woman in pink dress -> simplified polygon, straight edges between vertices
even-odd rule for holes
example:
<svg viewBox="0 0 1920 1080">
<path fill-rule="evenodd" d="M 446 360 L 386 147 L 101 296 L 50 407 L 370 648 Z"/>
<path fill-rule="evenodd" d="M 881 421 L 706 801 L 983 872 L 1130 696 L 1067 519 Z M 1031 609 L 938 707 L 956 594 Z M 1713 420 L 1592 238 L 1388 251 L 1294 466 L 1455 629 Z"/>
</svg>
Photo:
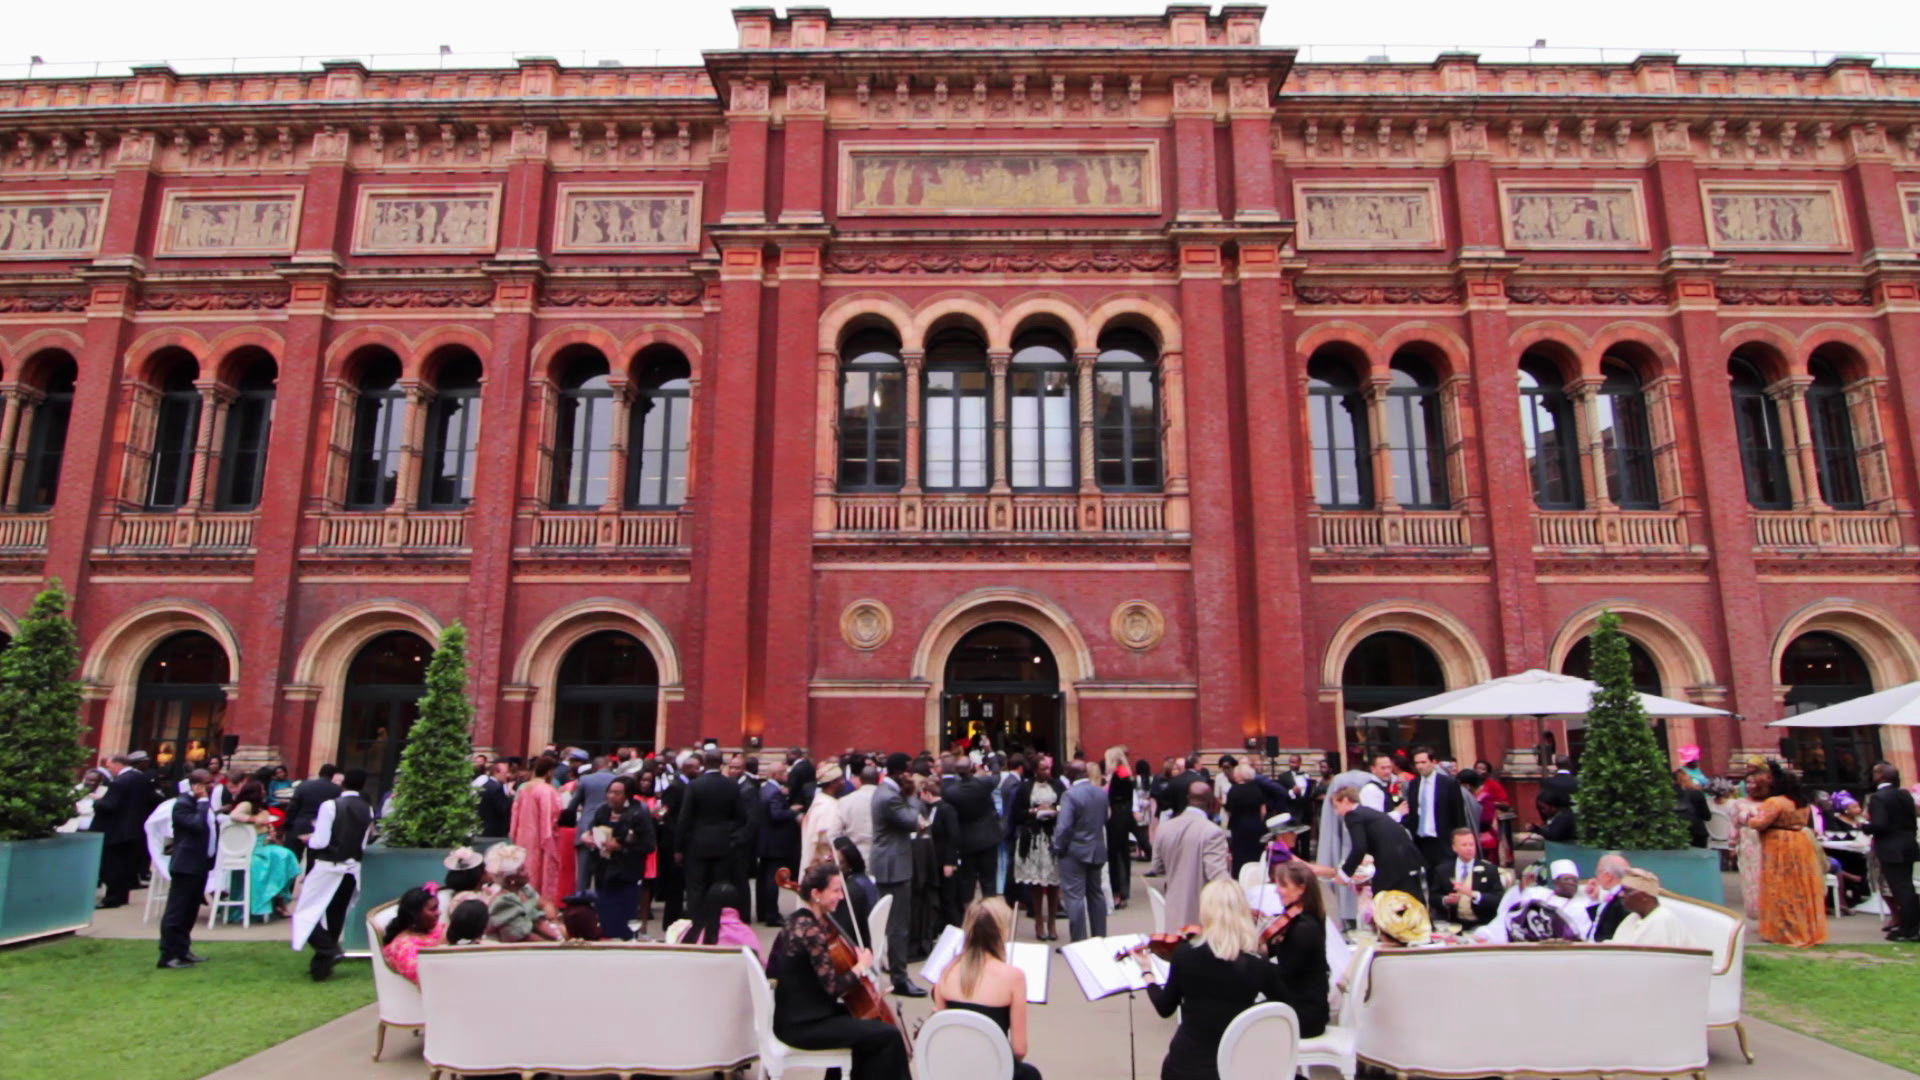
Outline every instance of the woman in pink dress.
<svg viewBox="0 0 1920 1080">
<path fill-rule="evenodd" d="M 418 985 L 417 958 L 419 949 L 443 945 L 445 932 L 439 921 L 438 887 L 433 882 L 409 889 L 398 901 L 394 915 L 386 927 L 381 945 L 382 955 L 393 971 Z"/>
<path fill-rule="evenodd" d="M 509 832 L 512 843 L 527 851 L 526 873 L 530 884 L 544 898 L 557 902 L 572 890 L 572 875 L 563 872 L 562 851 L 557 825 L 562 809 L 559 793 L 551 782 L 551 774 L 558 763 L 551 757 L 543 755 L 533 764 L 533 779 L 519 788 L 513 802 Z"/>
</svg>

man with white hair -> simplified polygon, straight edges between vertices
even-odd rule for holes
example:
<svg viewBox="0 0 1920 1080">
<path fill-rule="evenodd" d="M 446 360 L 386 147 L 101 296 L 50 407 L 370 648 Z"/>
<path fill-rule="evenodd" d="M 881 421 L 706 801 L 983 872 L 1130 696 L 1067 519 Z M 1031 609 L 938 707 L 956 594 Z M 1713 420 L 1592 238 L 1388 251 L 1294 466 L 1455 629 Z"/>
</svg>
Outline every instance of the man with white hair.
<svg viewBox="0 0 1920 1080">
<path fill-rule="evenodd" d="M 1659 900 L 1660 884 L 1658 876 L 1643 868 L 1631 868 L 1624 875 L 1621 887 L 1621 899 L 1629 912 L 1612 938 L 1613 944 L 1682 948 L 1698 948 L 1684 922 Z"/>
<path fill-rule="evenodd" d="M 1601 857 L 1596 866 L 1595 876 L 1587 888 L 1591 901 L 1587 907 L 1590 925 L 1588 940 L 1598 942 L 1610 941 L 1629 912 L 1620 897 L 1623 878 L 1631 868 L 1627 858 L 1617 853 L 1609 853 Z"/>
</svg>

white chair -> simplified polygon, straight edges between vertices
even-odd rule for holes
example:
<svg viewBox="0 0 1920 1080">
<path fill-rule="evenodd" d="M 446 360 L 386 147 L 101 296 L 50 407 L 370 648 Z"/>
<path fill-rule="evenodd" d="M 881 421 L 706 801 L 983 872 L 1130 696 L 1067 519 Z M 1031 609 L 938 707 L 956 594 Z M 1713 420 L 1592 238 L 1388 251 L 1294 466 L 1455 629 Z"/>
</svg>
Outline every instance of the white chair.
<svg viewBox="0 0 1920 1080">
<path fill-rule="evenodd" d="M 1293 1009 L 1285 1003 L 1267 1002 L 1240 1012 L 1223 1034 L 1217 1052 L 1217 1066 L 1220 1080 L 1269 1080 L 1292 1077 L 1297 1069 L 1299 1044 L 1299 1020 Z"/>
<path fill-rule="evenodd" d="M 779 1080 L 791 1068 L 820 1069 L 840 1069 L 842 1076 L 851 1075 L 852 1057 L 850 1049 L 822 1050 L 802 1050 L 783 1043 L 773 1034 L 772 1021 L 774 1006 L 773 991 L 758 962 L 751 952 L 742 949 L 742 962 L 750 968 L 748 983 L 752 1001 L 754 1031 L 757 1038 L 761 1071 L 768 1080 Z"/>
<path fill-rule="evenodd" d="M 670 924 L 665 931 L 665 936 L 661 939 L 664 943 L 671 944 L 679 943 L 681 938 L 691 926 L 691 918 L 683 918 Z"/>
<path fill-rule="evenodd" d="M 870 911 L 867 920 L 867 944 L 874 958 L 874 972 L 887 972 L 888 955 L 887 948 L 887 931 L 890 923 L 893 895 L 888 895 L 881 898 Z"/>
<path fill-rule="evenodd" d="M 394 970 L 388 963 L 380 946 L 384 933 L 396 910 L 397 900 L 371 909 L 365 917 L 369 944 L 372 951 L 372 968 L 377 997 L 378 1022 L 373 1060 L 378 1062 L 383 1052 L 385 1039 L 389 1028 L 402 1028 L 418 1033 L 424 1029 L 425 1011 L 419 987 Z"/>
<path fill-rule="evenodd" d="M 1254 891 L 1268 884 L 1264 862 L 1260 860 L 1254 860 L 1242 866 L 1238 875 L 1238 885 L 1250 894 Z"/>
<path fill-rule="evenodd" d="M 1836 874 L 1829 873 L 1823 878 L 1830 897 L 1834 918 L 1847 913 L 1843 910 L 1842 901 L 1841 884 Z"/>
<path fill-rule="evenodd" d="M 1706 825 L 1708 839 L 1707 848 L 1720 853 L 1722 869 L 1731 869 L 1732 855 L 1733 825 L 1729 811 L 1723 804 L 1712 804 L 1709 818 Z"/>
<path fill-rule="evenodd" d="M 923 1024 L 914 1040 L 914 1057 L 919 1080 L 1010 1080 L 1014 1070 L 1014 1056 L 1007 1037 L 993 1021 L 978 1013 L 959 1009 L 948 1009 L 936 1013 Z"/>
<path fill-rule="evenodd" d="M 1164 894 L 1149 885 L 1148 890 L 1151 908 L 1153 933 L 1167 933 L 1166 920 L 1166 902 Z"/>
<path fill-rule="evenodd" d="M 1357 1073 L 1357 1004 L 1365 995 L 1364 982 L 1371 950 L 1355 949 L 1344 973 L 1330 989 L 1330 1002 L 1333 1006 L 1332 1018 L 1322 1035 L 1299 1040 L 1296 1055 L 1297 1069 L 1311 1074 L 1311 1068 L 1316 1065 L 1335 1069 L 1346 1080 L 1354 1080 Z"/>
<path fill-rule="evenodd" d="M 214 866 L 208 880 L 207 894 L 209 901 L 209 928 L 214 926 L 221 908 L 239 907 L 243 927 L 250 926 L 251 892 L 251 861 L 257 833 L 252 825 L 241 823 L 229 823 L 220 830 Z M 240 874 L 239 899 L 234 899 L 235 891 L 232 884 L 233 873 Z"/>
<path fill-rule="evenodd" d="M 150 921 L 156 910 L 164 911 L 165 902 L 170 891 L 170 869 L 166 846 L 172 835 L 172 801 L 166 801 L 152 811 L 144 824 L 144 829 L 151 866 L 150 884 L 143 911 L 143 925 Z"/>
</svg>

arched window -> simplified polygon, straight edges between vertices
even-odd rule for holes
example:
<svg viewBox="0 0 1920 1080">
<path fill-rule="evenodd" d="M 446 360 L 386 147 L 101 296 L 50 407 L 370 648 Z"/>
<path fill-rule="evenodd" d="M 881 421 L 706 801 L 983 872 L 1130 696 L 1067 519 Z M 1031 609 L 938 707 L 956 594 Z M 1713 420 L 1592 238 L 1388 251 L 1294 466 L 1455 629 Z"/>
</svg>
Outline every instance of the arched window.
<svg viewBox="0 0 1920 1080">
<path fill-rule="evenodd" d="M 200 419 L 201 394 L 194 384 L 198 371 L 197 363 L 183 355 L 167 367 L 161 383 L 145 507 L 151 510 L 176 509 L 185 503 L 189 495 L 192 466 Z"/>
<path fill-rule="evenodd" d="M 404 457 L 405 391 L 399 386 L 400 366 L 396 357 L 383 352 L 366 362 L 359 380 L 345 505 L 350 509 L 369 510 L 389 508 L 395 499 L 399 469 Z"/>
<path fill-rule="evenodd" d="M 1395 630 L 1370 634 L 1353 649 L 1343 666 L 1342 691 L 1349 762 L 1362 769 L 1373 756 L 1384 753 L 1405 753 L 1414 745 L 1429 745 L 1448 757 L 1451 751 L 1451 731 L 1448 721 L 1432 719 L 1367 719 L 1360 714 L 1402 704 L 1445 691 L 1444 671 L 1432 650 L 1418 638 Z"/>
<path fill-rule="evenodd" d="M 1749 505 L 1757 509 L 1786 509 L 1792 505 L 1779 413 L 1758 370 L 1751 362 L 1737 355 L 1728 362 L 1732 401 Z"/>
<path fill-rule="evenodd" d="M 1787 688 L 1785 703 L 1788 716 L 1854 699 L 1875 692 L 1870 672 L 1858 649 L 1836 634 L 1816 630 L 1796 637 L 1782 654 L 1779 679 Z M 1829 788 L 1839 786 L 1866 788 L 1870 766 L 1882 758 L 1877 725 L 1836 728 L 1787 728 L 1781 749 L 1809 785 Z"/>
<path fill-rule="evenodd" d="M 1627 365 L 1611 361 L 1603 364 L 1603 381 L 1597 400 L 1601 441 L 1608 494 L 1617 506 L 1627 509 L 1656 509 L 1660 502 L 1654 467 L 1654 454 L 1646 400 L 1639 376 Z"/>
<path fill-rule="evenodd" d="M 1075 454 L 1077 439 L 1072 346 L 1064 336 L 1051 330 L 1027 330 L 1014 341 L 1009 378 L 1010 437 L 1009 482 L 1015 491 L 1069 491 L 1076 485 Z"/>
<path fill-rule="evenodd" d="M 653 749 L 656 729 L 658 686 L 657 666 L 652 654 L 634 635 L 610 630 L 593 633 L 570 648 L 561 664 L 556 692 L 551 741 L 560 746 L 576 746 L 594 755 L 610 754 L 622 746 L 634 746 L 644 753 Z"/>
<path fill-rule="evenodd" d="M 277 366 L 270 357 L 261 354 L 249 363 L 240 379 L 235 398 L 228 411 L 216 498 L 216 508 L 229 511 L 250 510 L 258 505 L 262 491 L 276 389 Z"/>
<path fill-rule="evenodd" d="M 554 507 L 570 509 L 596 509 L 606 501 L 611 473 L 615 398 L 605 357 L 591 347 L 577 347 L 566 352 L 558 396 L 550 498 Z"/>
<path fill-rule="evenodd" d="M 1158 392 L 1157 349 L 1150 338 L 1136 330 L 1115 328 L 1100 335 L 1094 373 L 1094 403 L 1096 478 L 1103 491 L 1158 491 L 1162 483 L 1160 423 Z"/>
<path fill-rule="evenodd" d="M 407 735 L 419 714 L 419 700 L 425 694 L 424 675 L 433 648 L 420 636 L 402 630 L 380 635 L 365 644 L 355 656 L 348 669 L 343 690 L 343 710 L 335 762 L 343 769 L 365 768 L 370 779 L 366 796 L 377 807 L 382 794 L 390 788 Z"/>
<path fill-rule="evenodd" d="M 131 750 L 146 750 L 159 767 L 161 777 L 171 779 L 204 764 L 208 756 L 219 754 L 227 695 L 224 685 L 229 681 L 229 660 L 219 642 L 199 630 L 173 634 L 153 649 L 142 666 L 135 698 Z"/>
<path fill-rule="evenodd" d="M 32 411 L 31 429 L 25 440 L 26 449 L 20 476 L 20 488 L 13 504 L 20 512 L 38 512 L 52 509 L 57 496 L 63 459 L 73 408 L 76 367 L 71 359 L 62 355 L 47 371 L 41 386 L 44 398 Z M 0 484 L 8 479 L 0 476 Z"/>
<path fill-rule="evenodd" d="M 1367 406 L 1354 366 L 1331 350 L 1320 350 L 1308 363 L 1308 397 L 1315 499 L 1322 508 L 1369 508 L 1374 505 L 1372 455 Z"/>
<path fill-rule="evenodd" d="M 924 488 L 934 491 L 985 491 L 990 483 L 989 426 L 990 381 L 984 340 L 971 330 L 956 328 L 938 332 L 927 349 L 924 382 L 924 423 L 925 427 Z"/>
<path fill-rule="evenodd" d="M 690 409 L 690 367 L 684 355 L 665 347 L 640 354 L 640 376 L 631 418 L 629 443 L 632 465 L 628 470 L 626 505 L 631 508 L 664 508 L 681 506 L 686 498 Z"/>
<path fill-rule="evenodd" d="M 455 510 L 467 506 L 472 499 L 481 407 L 481 367 L 477 358 L 463 350 L 442 367 L 428 412 L 421 503 L 422 509 Z"/>
<path fill-rule="evenodd" d="M 1821 494 L 1827 504 L 1834 509 L 1864 509 L 1865 505 L 1852 422 L 1845 384 L 1835 367 L 1817 356 L 1808 363 L 1813 382 L 1807 392 L 1807 408 Z"/>
<path fill-rule="evenodd" d="M 839 440 L 839 488 L 844 491 L 894 491 L 903 486 L 905 441 L 905 373 L 898 339 L 889 330 L 869 329 L 851 335 L 841 349 Z"/>
<path fill-rule="evenodd" d="M 1450 504 L 1445 461 L 1446 444 L 1439 384 L 1432 368 L 1422 360 L 1403 354 L 1395 357 L 1391 365 L 1391 380 L 1387 393 L 1387 419 L 1392 479 L 1396 503 L 1404 507 L 1419 509 L 1444 508 Z"/>
<path fill-rule="evenodd" d="M 1534 501 L 1540 509 L 1580 509 L 1584 504 L 1579 465 L 1578 438 L 1573 409 L 1557 368 L 1549 362 L 1535 358 L 1523 358 L 1518 374 L 1525 440 Z"/>
</svg>

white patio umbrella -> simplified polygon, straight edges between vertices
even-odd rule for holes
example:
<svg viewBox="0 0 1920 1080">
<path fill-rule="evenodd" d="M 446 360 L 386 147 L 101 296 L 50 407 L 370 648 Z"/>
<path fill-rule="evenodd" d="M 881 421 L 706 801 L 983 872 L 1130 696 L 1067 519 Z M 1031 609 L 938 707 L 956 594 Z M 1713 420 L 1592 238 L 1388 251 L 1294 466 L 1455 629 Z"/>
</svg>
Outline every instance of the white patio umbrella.
<svg viewBox="0 0 1920 1080">
<path fill-rule="evenodd" d="M 1584 717 L 1589 710 L 1593 692 L 1599 687 L 1590 680 L 1531 668 L 1523 672 L 1360 715 L 1365 718 L 1401 718 Z M 1693 717 L 1729 715 L 1728 711 L 1643 693 L 1639 694 L 1641 705 L 1649 717 Z"/>
<path fill-rule="evenodd" d="M 1878 725 L 1920 727 L 1920 680 L 1875 693 L 1773 721 L 1768 727 L 1826 728 Z"/>
</svg>

